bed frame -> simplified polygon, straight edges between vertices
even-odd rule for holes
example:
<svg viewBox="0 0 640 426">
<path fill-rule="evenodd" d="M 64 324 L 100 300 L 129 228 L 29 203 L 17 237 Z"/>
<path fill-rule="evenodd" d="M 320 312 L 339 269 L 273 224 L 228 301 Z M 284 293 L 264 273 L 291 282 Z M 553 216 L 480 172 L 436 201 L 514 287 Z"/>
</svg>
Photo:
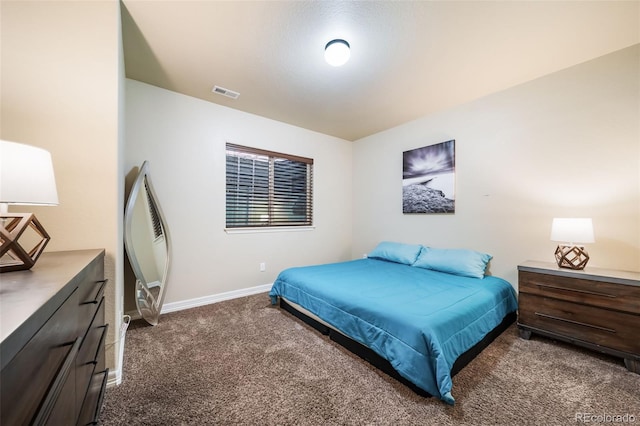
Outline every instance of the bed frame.
<svg viewBox="0 0 640 426">
<path fill-rule="evenodd" d="M 290 313 L 315 329 L 324 335 L 328 335 L 330 339 L 339 344 L 385 373 L 407 386 L 417 394 L 424 397 L 429 397 L 433 396 L 410 381 L 400 375 L 393 367 L 390 362 L 366 346 L 348 337 L 336 330 L 318 321 L 299 311 L 280 297 L 280 307 L 284 310 Z M 491 331 L 478 343 L 458 357 L 451 370 L 452 377 L 456 374 L 470 362 L 486 347 L 515 321 L 517 317 L 517 313 L 513 312 L 507 315 L 500 324 Z"/>
</svg>

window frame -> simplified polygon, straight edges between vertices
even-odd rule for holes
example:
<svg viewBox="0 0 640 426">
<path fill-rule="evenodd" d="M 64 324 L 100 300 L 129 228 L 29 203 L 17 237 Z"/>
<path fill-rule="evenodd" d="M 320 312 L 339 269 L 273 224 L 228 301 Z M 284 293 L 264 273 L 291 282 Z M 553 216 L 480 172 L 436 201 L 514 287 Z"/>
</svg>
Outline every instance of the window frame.
<svg viewBox="0 0 640 426">
<path fill-rule="evenodd" d="M 310 158 L 268 150 L 250 147 L 227 142 L 225 148 L 225 231 L 229 233 L 237 233 L 294 230 L 302 230 L 313 229 L 313 168 L 314 160 Z M 244 225 L 229 221 L 229 196 L 230 192 L 229 181 L 229 153 L 239 158 L 243 155 L 267 157 L 268 166 L 268 194 L 267 198 L 268 218 L 263 225 L 256 221 L 251 221 L 248 217 Z M 296 194 L 293 189 L 282 197 L 274 191 L 276 183 L 275 161 L 288 160 L 306 165 L 306 170 L 304 200 L 305 211 L 303 220 L 282 221 L 282 216 L 274 213 L 277 207 L 282 207 L 286 199 Z M 237 173 L 234 177 L 238 178 L 241 173 Z M 249 208 L 255 205 L 249 204 Z M 240 185 L 239 180 L 236 188 Z M 251 175 L 255 178 L 255 173 Z"/>
</svg>

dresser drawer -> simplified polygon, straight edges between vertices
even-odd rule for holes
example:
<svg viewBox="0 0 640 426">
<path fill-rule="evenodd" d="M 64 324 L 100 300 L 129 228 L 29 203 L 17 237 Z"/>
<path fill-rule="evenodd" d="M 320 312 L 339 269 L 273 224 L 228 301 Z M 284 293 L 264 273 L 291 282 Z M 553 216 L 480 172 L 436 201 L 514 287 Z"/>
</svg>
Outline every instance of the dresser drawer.
<svg viewBox="0 0 640 426">
<path fill-rule="evenodd" d="M 639 336 L 640 326 L 640 315 L 636 315 L 585 305 L 524 293 L 519 294 L 519 324 L 559 334 L 568 338 L 591 343 L 623 352 L 635 354 L 640 353 L 640 340 Z"/>
<path fill-rule="evenodd" d="M 82 410 L 78 422 L 78 426 L 93 425 L 98 424 L 98 419 L 108 377 L 109 369 L 104 369 L 106 370 L 98 371 L 92 376 L 90 384 Z"/>
<path fill-rule="evenodd" d="M 70 355 L 70 351 L 77 335 L 77 291 L 75 290 L 50 318 L 2 371 L 2 377 L 0 387 L 0 425 L 18 425 L 30 423 L 47 395 L 51 384 L 59 374 L 64 362 Z"/>
<path fill-rule="evenodd" d="M 103 262 L 93 262 L 86 268 L 88 269 L 86 278 L 78 285 L 79 313 L 78 323 L 82 334 L 88 331 L 89 325 L 93 319 L 99 306 L 99 304 L 103 296 L 107 281 L 104 278 L 104 267 Z"/>
<path fill-rule="evenodd" d="M 572 302 L 622 311 L 640 315 L 640 286 L 615 284 L 606 282 L 544 274 L 525 271 L 519 271 L 519 278 L 518 282 L 520 297 L 523 293 L 549 297 Z"/>
<path fill-rule="evenodd" d="M 101 261 L 93 262 L 87 266 L 86 272 L 86 276 L 78 286 L 80 304 L 81 303 L 89 302 L 96 299 L 97 289 L 106 282 L 104 279 L 104 264 L 101 258 Z"/>
<path fill-rule="evenodd" d="M 90 283 L 86 283 L 82 286 L 80 288 L 84 287 L 84 289 L 90 288 L 92 290 L 79 294 L 82 296 L 78 311 L 78 324 L 80 328 L 80 335 L 83 336 L 88 332 L 91 323 L 95 317 L 97 312 L 104 297 L 104 290 L 106 285 L 106 281 L 91 281 Z M 104 313 L 101 317 L 104 318 Z"/>
<path fill-rule="evenodd" d="M 102 357 L 100 356 L 104 351 L 104 346 L 108 328 L 104 323 L 104 312 L 105 306 L 103 297 L 87 333 L 84 339 L 78 355 L 76 381 L 78 391 L 77 398 L 77 408 L 79 413 L 83 403 L 91 378 L 95 371 L 102 371 L 104 368 L 104 363 L 98 365 Z"/>
<path fill-rule="evenodd" d="M 56 378 L 49 389 L 47 395 L 39 409 L 35 419 L 32 426 L 49 425 L 72 425 L 77 417 L 76 412 L 76 405 L 75 366 L 80 343 L 79 338 L 76 338 L 73 345 L 65 345 L 70 348 L 66 358 Z"/>
<path fill-rule="evenodd" d="M 73 425 L 76 418 L 75 413 L 75 391 L 74 380 L 75 376 L 72 371 L 61 391 L 60 396 L 57 400 L 55 405 L 49 417 L 41 424 L 46 425 Z M 39 423 L 35 422 L 34 426 Z"/>
</svg>

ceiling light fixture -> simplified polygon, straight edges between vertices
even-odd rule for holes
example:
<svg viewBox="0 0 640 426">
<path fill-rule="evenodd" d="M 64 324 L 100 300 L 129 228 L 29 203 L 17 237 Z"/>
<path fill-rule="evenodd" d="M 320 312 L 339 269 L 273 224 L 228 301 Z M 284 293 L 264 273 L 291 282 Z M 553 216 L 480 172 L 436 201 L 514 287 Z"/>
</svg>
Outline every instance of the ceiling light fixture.
<svg viewBox="0 0 640 426">
<path fill-rule="evenodd" d="M 350 46 L 348 42 L 342 39 L 335 39 L 328 42 L 325 47 L 325 60 L 331 65 L 336 67 L 341 66 L 347 62 L 350 56 Z"/>
</svg>

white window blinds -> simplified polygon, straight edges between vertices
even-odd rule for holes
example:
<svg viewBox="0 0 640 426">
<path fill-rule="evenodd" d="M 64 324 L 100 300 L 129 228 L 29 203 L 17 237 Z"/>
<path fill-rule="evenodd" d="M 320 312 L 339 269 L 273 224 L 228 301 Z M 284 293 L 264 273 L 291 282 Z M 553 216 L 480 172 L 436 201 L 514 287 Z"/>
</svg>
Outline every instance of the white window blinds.
<svg viewBox="0 0 640 426">
<path fill-rule="evenodd" d="M 226 148 L 226 228 L 295 226 L 312 226 L 312 191 L 313 159 L 258 149 L 227 143 Z"/>
</svg>

